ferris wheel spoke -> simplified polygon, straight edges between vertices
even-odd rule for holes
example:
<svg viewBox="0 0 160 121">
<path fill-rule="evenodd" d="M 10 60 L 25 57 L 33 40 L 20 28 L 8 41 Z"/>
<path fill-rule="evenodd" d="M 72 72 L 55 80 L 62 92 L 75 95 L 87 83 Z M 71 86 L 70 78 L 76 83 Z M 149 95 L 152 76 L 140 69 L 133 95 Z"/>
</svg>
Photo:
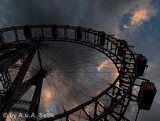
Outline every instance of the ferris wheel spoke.
<svg viewBox="0 0 160 121">
<path fill-rule="evenodd" d="M 54 82 L 54 81 L 52 81 L 53 84 L 52 85 L 54 85 L 55 91 L 54 93 L 56 93 L 56 95 L 55 96 L 57 97 L 57 99 L 63 111 L 65 111 L 65 106 L 61 98 L 61 94 L 62 96 L 66 96 L 58 88 Z M 50 81 L 48 81 L 48 84 L 51 84 L 51 82 Z M 50 83 L 49 82 L 50 82 Z"/>
<path fill-rule="evenodd" d="M 60 79 L 56 79 L 57 81 L 63 83 L 65 85 L 67 89 L 70 93 L 74 99 L 77 103 L 78 105 L 78 102 L 73 93 L 69 88 L 73 89 L 78 92 L 87 96 L 89 96 L 85 94 L 87 93 L 82 92 L 84 91 L 79 90 L 72 86 L 68 84 L 64 81 L 63 81 Z M 72 104 L 73 104 L 73 103 L 72 102 Z M 74 106 L 75 106 L 75 105 L 74 104 Z"/>
</svg>

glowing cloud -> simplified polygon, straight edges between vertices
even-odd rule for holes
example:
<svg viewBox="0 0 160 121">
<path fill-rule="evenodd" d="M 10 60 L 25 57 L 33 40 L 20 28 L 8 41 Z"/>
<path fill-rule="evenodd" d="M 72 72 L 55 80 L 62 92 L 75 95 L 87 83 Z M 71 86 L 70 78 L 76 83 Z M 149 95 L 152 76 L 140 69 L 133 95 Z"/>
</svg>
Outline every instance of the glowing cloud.
<svg viewBox="0 0 160 121">
<path fill-rule="evenodd" d="M 149 16 L 149 14 L 148 16 L 149 12 L 147 8 L 143 7 L 140 7 L 142 8 L 138 8 L 135 12 L 134 10 L 133 15 L 131 18 L 131 25 L 141 25 L 143 22 L 144 21 L 148 20 Z"/>
<path fill-rule="evenodd" d="M 51 101 L 51 99 L 52 101 L 54 97 L 54 93 L 53 95 L 48 88 L 45 88 L 43 92 L 42 93 L 42 94 L 44 101 L 45 104 L 49 104 Z"/>
<path fill-rule="evenodd" d="M 143 6 L 142 5 L 138 7 L 138 8 L 131 12 L 130 23 L 130 25 L 125 25 L 124 23 L 123 28 L 127 29 L 133 27 L 133 28 L 139 26 L 141 26 L 145 20 L 146 21 L 147 21 L 152 17 L 156 15 L 157 11 L 155 8 L 152 8 L 154 7 L 149 5 Z"/>
</svg>

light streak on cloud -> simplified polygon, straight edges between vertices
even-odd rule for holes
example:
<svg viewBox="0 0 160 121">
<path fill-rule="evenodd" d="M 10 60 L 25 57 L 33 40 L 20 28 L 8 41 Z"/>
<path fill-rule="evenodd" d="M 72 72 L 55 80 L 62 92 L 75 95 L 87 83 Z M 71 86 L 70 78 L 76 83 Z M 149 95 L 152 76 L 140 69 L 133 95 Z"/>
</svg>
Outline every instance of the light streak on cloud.
<svg viewBox="0 0 160 121">
<path fill-rule="evenodd" d="M 99 71 L 103 68 L 108 66 L 106 65 L 109 65 L 109 60 L 106 60 L 102 62 L 97 68 L 98 72 Z"/>
<path fill-rule="evenodd" d="M 97 68 L 97 69 L 99 72 L 104 68 L 108 68 L 106 69 L 110 71 L 107 71 L 112 75 L 112 74 L 116 75 L 115 74 L 117 75 L 117 71 L 112 61 L 110 60 L 106 60 L 101 63 L 100 64 Z M 106 71 L 106 73 L 107 73 L 107 72 Z M 110 72 L 111 72 L 112 73 L 110 73 Z"/>
<path fill-rule="evenodd" d="M 127 28 L 125 29 L 130 28 L 130 26 L 124 25 L 123 28 Z"/>
<path fill-rule="evenodd" d="M 106 60 L 102 62 L 97 68 L 97 69 L 99 72 L 102 71 L 103 68 L 108 68 L 106 69 L 110 71 L 108 71 L 110 76 L 109 77 L 114 80 L 117 76 L 118 78 L 118 73 L 116 68 L 115 67 L 115 66 L 112 62 L 111 60 Z M 106 71 L 106 73 L 107 73 L 107 72 Z M 97 92 L 98 92 L 98 91 L 97 90 Z"/>
</svg>

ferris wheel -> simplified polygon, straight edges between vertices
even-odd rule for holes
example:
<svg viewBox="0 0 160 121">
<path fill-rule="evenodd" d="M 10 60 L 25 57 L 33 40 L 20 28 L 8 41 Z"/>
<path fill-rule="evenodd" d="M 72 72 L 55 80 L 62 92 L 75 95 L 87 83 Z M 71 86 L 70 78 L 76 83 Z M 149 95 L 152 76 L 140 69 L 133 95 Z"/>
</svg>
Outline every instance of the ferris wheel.
<svg viewBox="0 0 160 121">
<path fill-rule="evenodd" d="M 128 45 L 127 41 L 118 39 L 111 35 L 109 35 L 102 31 L 96 31 L 92 29 L 78 26 L 60 25 L 28 25 L 24 26 L 19 26 L 0 29 L 0 83 L 1 81 L 0 90 L 0 114 L 1 112 L 0 120 L 5 121 L 11 112 L 17 112 L 17 118 L 22 118 L 27 121 L 33 121 L 37 120 L 44 121 L 127 121 L 136 119 L 128 117 L 132 115 L 126 112 L 131 110 L 131 104 L 136 103 L 139 111 L 139 109 L 149 110 L 156 93 L 156 89 L 154 83 L 143 77 L 147 63 L 146 57 L 141 54 L 137 54 L 132 51 L 133 47 Z"/>
</svg>

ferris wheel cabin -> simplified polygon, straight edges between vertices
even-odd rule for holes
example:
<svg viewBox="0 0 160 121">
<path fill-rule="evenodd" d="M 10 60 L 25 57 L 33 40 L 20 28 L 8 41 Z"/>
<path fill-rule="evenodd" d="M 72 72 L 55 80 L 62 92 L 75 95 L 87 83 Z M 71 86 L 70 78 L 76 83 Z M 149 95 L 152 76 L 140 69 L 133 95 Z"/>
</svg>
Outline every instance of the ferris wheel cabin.
<svg viewBox="0 0 160 121">
<path fill-rule="evenodd" d="M 138 55 L 136 60 L 137 64 L 137 76 L 140 77 L 138 76 L 143 76 L 145 68 L 146 68 L 147 61 L 146 57 L 142 55 Z"/>
<path fill-rule="evenodd" d="M 83 39 L 82 38 L 82 28 L 81 27 L 77 27 L 77 40 Z"/>
<path fill-rule="evenodd" d="M 31 28 L 29 26 L 25 26 L 23 29 L 25 38 L 31 38 L 32 37 Z"/>
<path fill-rule="evenodd" d="M 58 36 L 58 29 L 57 25 L 53 25 L 51 28 L 52 32 L 52 36 L 53 38 L 57 38 Z"/>
<path fill-rule="evenodd" d="M 107 35 L 103 32 L 99 32 L 98 35 L 99 33 L 100 39 L 99 44 L 100 46 L 104 46 L 105 44 L 105 35 Z"/>
<path fill-rule="evenodd" d="M 155 86 L 154 83 L 150 82 L 143 82 L 142 81 L 141 86 L 138 96 L 138 108 L 141 109 L 146 110 L 150 110 L 150 108 L 152 104 L 154 98 L 157 91 Z"/>
<path fill-rule="evenodd" d="M 150 108 L 152 104 L 154 98 L 157 91 L 155 86 L 154 83 L 147 81 L 146 82 L 142 82 L 140 88 L 138 96 L 138 103 L 137 101 L 138 107 L 139 109 L 148 110 L 150 110 Z M 137 67 L 136 69 L 137 73 L 137 77 L 142 76 L 144 75 L 144 71 L 146 67 L 147 61 L 146 57 L 142 55 L 138 55 L 136 59 Z"/>
<path fill-rule="evenodd" d="M 126 52 L 126 49 L 128 45 L 127 46 L 127 41 L 123 40 L 119 40 L 120 46 L 119 51 L 118 49 L 118 54 L 119 56 L 123 56 Z"/>
</svg>

